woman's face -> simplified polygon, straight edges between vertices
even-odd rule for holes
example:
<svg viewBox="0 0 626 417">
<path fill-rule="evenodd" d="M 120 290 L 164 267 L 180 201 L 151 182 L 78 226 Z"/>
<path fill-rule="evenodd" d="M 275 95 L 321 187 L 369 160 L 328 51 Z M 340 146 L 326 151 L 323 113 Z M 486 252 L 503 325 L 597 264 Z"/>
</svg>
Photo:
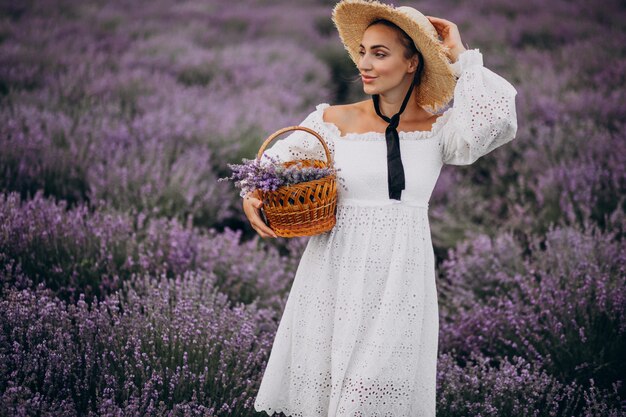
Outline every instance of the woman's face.
<svg viewBox="0 0 626 417">
<path fill-rule="evenodd" d="M 383 93 L 396 88 L 406 89 L 412 80 L 418 63 L 417 55 L 410 60 L 404 59 L 404 52 L 405 48 L 398 38 L 398 34 L 393 28 L 380 24 L 375 24 L 366 29 L 361 42 L 359 53 L 358 67 L 361 75 L 375 77 L 370 80 L 362 78 L 365 93 L 373 95 Z"/>
</svg>

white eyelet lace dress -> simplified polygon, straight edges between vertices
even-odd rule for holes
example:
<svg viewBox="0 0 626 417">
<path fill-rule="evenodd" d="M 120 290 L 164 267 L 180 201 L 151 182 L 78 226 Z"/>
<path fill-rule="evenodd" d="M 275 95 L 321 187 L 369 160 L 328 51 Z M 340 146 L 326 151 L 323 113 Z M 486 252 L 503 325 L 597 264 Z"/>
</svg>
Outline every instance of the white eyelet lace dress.
<svg viewBox="0 0 626 417">
<path fill-rule="evenodd" d="M 318 132 L 328 145 L 347 190 L 338 185 L 337 223 L 331 231 L 310 237 L 297 269 L 254 405 L 255 410 L 301 417 L 401 417 L 436 416 L 436 370 L 439 327 L 434 255 L 428 216 L 428 203 L 443 164 L 467 165 L 514 138 L 517 131 L 515 103 L 516 89 L 505 79 L 483 66 L 482 55 L 477 48 L 463 52 L 453 65 L 458 77 L 453 104 L 436 121 L 430 131 L 399 132 L 406 186 L 400 201 L 388 199 L 385 132 L 349 133 L 343 136 L 337 126 L 323 120 L 323 112 L 330 104 L 322 103 L 300 124 Z M 322 146 L 313 135 L 302 131 L 295 132 L 276 142 L 263 154 L 277 156 L 284 161 L 303 158 L 326 159 Z"/>
</svg>

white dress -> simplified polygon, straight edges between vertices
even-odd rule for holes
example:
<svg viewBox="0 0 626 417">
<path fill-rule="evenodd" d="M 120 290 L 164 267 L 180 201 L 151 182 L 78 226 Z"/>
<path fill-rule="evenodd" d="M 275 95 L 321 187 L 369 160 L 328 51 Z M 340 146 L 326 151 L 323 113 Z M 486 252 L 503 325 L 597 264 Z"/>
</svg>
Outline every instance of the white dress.
<svg viewBox="0 0 626 417">
<path fill-rule="evenodd" d="M 515 103 L 516 89 L 505 79 L 483 66 L 482 55 L 477 48 L 463 52 L 453 65 L 458 77 L 453 104 L 436 121 L 430 131 L 399 132 L 406 187 L 400 201 L 388 199 L 385 134 L 381 132 L 349 133 L 343 136 L 336 126 L 323 120 L 323 112 L 330 104 L 322 103 L 300 124 L 318 132 L 327 143 L 348 191 L 338 186 L 337 223 L 331 231 L 310 237 L 298 266 L 254 405 L 255 411 L 282 412 L 287 416 L 310 417 L 436 416 L 436 369 L 439 327 L 434 255 L 428 216 L 428 203 L 443 164 L 467 165 L 514 138 L 517 130 Z M 287 160 L 309 157 L 325 159 L 322 146 L 314 136 L 302 131 L 295 131 L 283 139 L 278 139 L 264 154 Z"/>
</svg>

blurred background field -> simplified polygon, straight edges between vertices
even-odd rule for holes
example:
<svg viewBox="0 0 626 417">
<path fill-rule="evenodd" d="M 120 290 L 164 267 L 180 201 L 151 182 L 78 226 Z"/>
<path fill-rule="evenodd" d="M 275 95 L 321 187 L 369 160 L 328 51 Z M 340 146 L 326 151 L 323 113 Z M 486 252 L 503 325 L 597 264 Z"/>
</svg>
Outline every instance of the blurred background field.
<svg viewBox="0 0 626 417">
<path fill-rule="evenodd" d="M 254 157 L 265 137 L 283 126 L 298 124 L 320 102 L 339 104 L 365 99 L 361 84 L 349 80 L 358 73 L 340 42 L 329 16 L 335 1 L 134 1 L 4 0 L 0 6 L 0 415 L 254 416 L 253 402 L 299 259 L 308 238 L 262 240 L 248 224 L 233 184 L 216 180 L 229 174 L 227 164 Z M 448 0 L 399 3 L 457 23 L 465 45 L 483 52 L 485 66 L 509 80 L 517 88 L 518 138 L 469 166 L 444 166 L 431 201 L 430 212 L 436 256 L 441 317 L 437 415 L 445 416 L 626 416 L 626 252 L 624 242 L 626 198 L 626 6 L 624 2 L 483 0 L 468 2 Z"/>
</svg>

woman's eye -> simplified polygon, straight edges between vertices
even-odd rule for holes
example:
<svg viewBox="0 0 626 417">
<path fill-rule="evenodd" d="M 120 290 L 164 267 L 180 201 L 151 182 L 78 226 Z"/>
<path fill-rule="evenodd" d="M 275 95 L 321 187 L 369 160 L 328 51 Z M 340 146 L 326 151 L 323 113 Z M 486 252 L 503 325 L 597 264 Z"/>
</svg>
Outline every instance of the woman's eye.
<svg viewBox="0 0 626 417">
<path fill-rule="evenodd" d="M 378 53 L 376 54 L 375 55 L 375 56 L 380 57 L 385 57 L 386 55 L 382 53 Z M 360 50 L 359 55 L 363 55 L 364 53 L 365 52 L 361 51 Z"/>
</svg>

